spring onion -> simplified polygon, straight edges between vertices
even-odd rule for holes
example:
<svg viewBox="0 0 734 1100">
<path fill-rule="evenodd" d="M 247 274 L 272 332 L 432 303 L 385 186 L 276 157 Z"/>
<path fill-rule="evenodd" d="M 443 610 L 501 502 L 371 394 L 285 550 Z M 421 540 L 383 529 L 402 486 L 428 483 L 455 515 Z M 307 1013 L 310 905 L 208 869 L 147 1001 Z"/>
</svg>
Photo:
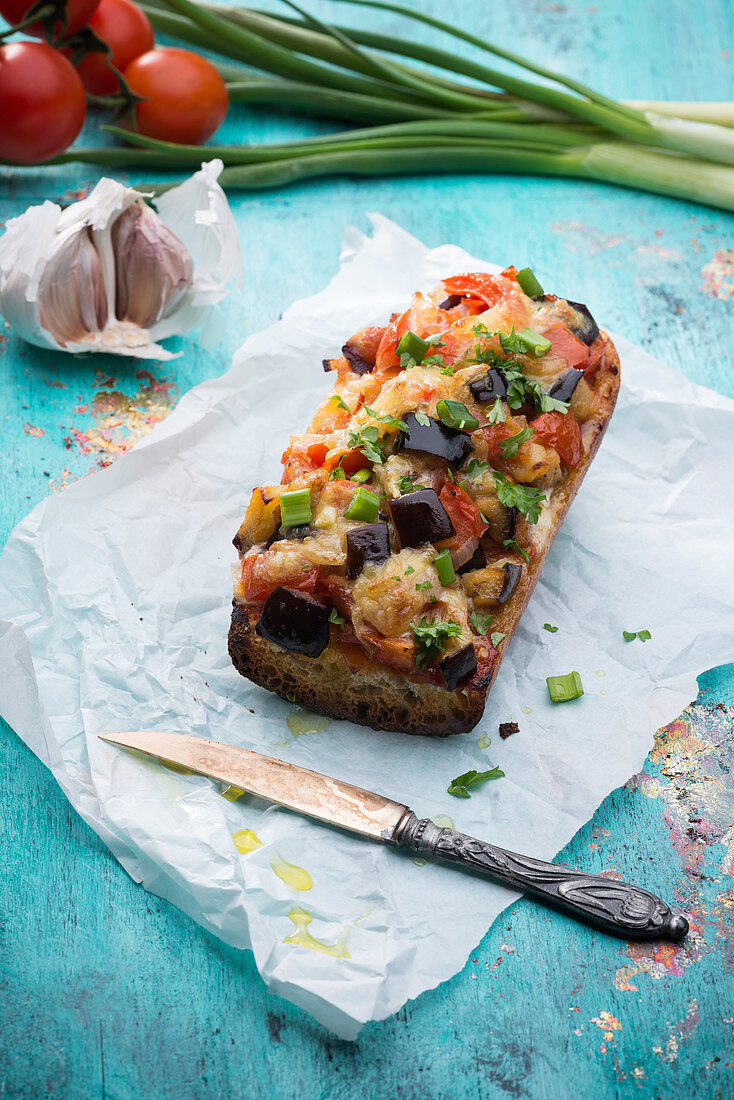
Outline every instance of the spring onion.
<svg viewBox="0 0 734 1100">
<path fill-rule="evenodd" d="M 543 289 L 531 268 L 525 268 L 517 272 L 516 280 L 525 294 L 532 298 L 536 298 L 543 295 Z"/>
<path fill-rule="evenodd" d="M 445 586 L 453 584 L 456 580 L 456 576 L 451 556 L 451 551 L 447 548 L 439 553 L 434 561 L 434 565 L 436 569 L 440 583 Z"/>
<path fill-rule="evenodd" d="M 421 338 L 410 330 L 407 330 L 398 342 L 396 346 L 396 354 L 399 356 L 405 355 L 409 356 L 414 360 L 416 364 L 420 364 L 425 356 L 429 352 L 431 346 L 429 342 Z"/>
<path fill-rule="evenodd" d="M 458 429 L 474 431 L 480 425 L 477 418 L 471 414 L 465 405 L 459 401 L 441 399 L 437 404 L 437 413 L 439 418 L 446 426 Z"/>
<path fill-rule="evenodd" d="M 580 675 L 575 670 L 568 674 L 559 676 L 551 676 L 546 678 L 550 699 L 553 703 L 559 703 L 574 700 L 581 697 L 584 693 Z"/>
<path fill-rule="evenodd" d="M 364 483 L 371 479 L 372 473 L 371 468 L 362 468 L 352 474 L 350 480 L 357 483 Z"/>
<path fill-rule="evenodd" d="M 206 157 L 220 157 L 226 166 L 220 180 L 228 188 L 254 189 L 276 187 L 333 174 L 365 176 L 447 171 L 538 174 L 601 181 L 734 210 L 734 113 L 731 105 L 631 103 L 617 102 L 587 86 L 448 23 L 400 5 L 379 0 L 347 0 L 353 4 L 384 10 L 423 25 L 439 41 L 442 34 L 525 70 L 522 76 L 507 72 L 428 41 L 409 33 L 402 37 L 377 31 L 330 26 L 289 3 L 296 15 L 280 16 L 188 0 L 147 0 L 143 7 L 157 30 L 214 54 L 234 102 L 281 104 L 288 109 L 365 122 L 366 128 L 271 145 L 206 146 Z M 50 163 L 83 162 L 109 167 L 178 170 L 200 165 L 204 147 L 178 146 L 125 132 L 126 148 L 72 148 Z M 542 289 L 533 274 L 530 290 Z M 538 343 L 529 350 L 540 355 Z"/>
<path fill-rule="evenodd" d="M 279 498 L 281 510 L 281 520 L 282 526 L 287 528 L 310 524 L 312 520 L 310 489 L 302 489 L 281 493 Z"/>
<path fill-rule="evenodd" d="M 363 486 L 359 486 L 356 491 L 349 506 L 344 514 L 345 518 L 371 523 L 375 521 L 379 512 L 380 498 L 375 493 Z"/>
</svg>

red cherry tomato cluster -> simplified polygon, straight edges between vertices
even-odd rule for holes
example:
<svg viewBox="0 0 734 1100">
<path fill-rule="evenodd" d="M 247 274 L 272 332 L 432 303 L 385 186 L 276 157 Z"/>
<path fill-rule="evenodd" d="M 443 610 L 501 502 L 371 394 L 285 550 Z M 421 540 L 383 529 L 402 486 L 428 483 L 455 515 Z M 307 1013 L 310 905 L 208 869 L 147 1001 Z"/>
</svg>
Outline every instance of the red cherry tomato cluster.
<svg viewBox="0 0 734 1100">
<path fill-rule="evenodd" d="M 0 160 L 23 164 L 37 164 L 61 154 L 78 136 L 86 115 L 86 92 L 94 96 L 113 96 L 121 92 L 119 74 L 131 92 L 140 98 L 131 111 L 131 123 L 140 134 L 176 143 L 202 144 L 218 129 L 226 115 L 229 103 L 226 87 L 219 73 L 207 60 L 187 49 L 155 47 L 153 29 L 145 13 L 131 0 L 66 0 L 66 19 L 54 23 L 50 42 L 17 41 L 0 45 Z M 86 26 L 109 48 L 108 56 L 98 51 L 88 52 L 74 67 L 66 40 Z M 0 14 L 12 26 L 22 23 L 35 0 L 0 0 Z M 41 39 L 47 31 L 39 20 L 20 28 L 27 34 Z"/>
</svg>

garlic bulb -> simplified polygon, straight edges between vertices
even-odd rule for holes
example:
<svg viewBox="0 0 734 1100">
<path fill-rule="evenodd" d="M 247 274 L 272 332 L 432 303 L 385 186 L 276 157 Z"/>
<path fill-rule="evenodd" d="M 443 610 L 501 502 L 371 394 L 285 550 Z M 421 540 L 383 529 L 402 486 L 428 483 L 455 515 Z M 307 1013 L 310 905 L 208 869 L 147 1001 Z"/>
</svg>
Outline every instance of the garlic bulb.
<svg viewBox="0 0 734 1100">
<path fill-rule="evenodd" d="M 187 331 L 202 321 L 209 308 L 225 296 L 227 284 L 242 268 L 236 225 L 217 179 L 223 163 L 214 160 L 185 182 L 157 199 L 158 213 L 145 203 L 145 194 L 103 177 L 88 197 L 63 209 L 50 202 L 28 209 L 22 216 L 10 220 L 0 243 L 0 312 L 22 338 L 38 346 L 76 352 L 102 351 L 145 358 L 167 359 L 174 356 L 156 341 Z"/>
</svg>

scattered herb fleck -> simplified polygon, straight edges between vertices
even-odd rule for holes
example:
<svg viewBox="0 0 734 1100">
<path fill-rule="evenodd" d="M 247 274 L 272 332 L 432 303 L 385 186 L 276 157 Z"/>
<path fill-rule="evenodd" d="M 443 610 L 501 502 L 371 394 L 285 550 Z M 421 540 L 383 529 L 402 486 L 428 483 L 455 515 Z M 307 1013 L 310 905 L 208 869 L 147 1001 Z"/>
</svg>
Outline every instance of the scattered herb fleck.
<svg viewBox="0 0 734 1100">
<path fill-rule="evenodd" d="M 470 615 L 470 620 L 472 625 L 478 634 L 484 636 L 489 632 L 493 618 L 492 614 L 484 614 L 474 611 Z"/>
<path fill-rule="evenodd" d="M 520 546 L 515 536 L 512 537 L 503 541 L 503 546 L 508 549 L 515 549 L 528 565 L 530 560 L 529 554 L 525 549 Z"/>
<path fill-rule="evenodd" d="M 624 630 L 622 631 L 624 640 L 629 642 L 637 638 L 643 642 L 650 640 L 652 636 L 650 630 L 643 630 L 636 632 L 632 632 Z"/>
<path fill-rule="evenodd" d="M 466 772 L 452 780 L 447 790 L 448 793 L 456 797 L 467 798 L 472 797 L 468 788 L 476 786 L 486 781 L 499 779 L 505 777 L 505 773 L 498 767 L 481 772 L 474 769 Z"/>
<path fill-rule="evenodd" d="M 545 630 L 551 633 L 557 632 L 559 628 L 548 623 L 543 624 Z"/>
<path fill-rule="evenodd" d="M 419 624 L 411 623 L 411 629 L 415 637 L 418 652 L 416 662 L 417 668 L 422 669 L 430 661 L 444 652 L 447 639 L 461 634 L 461 626 L 453 621 L 436 621 L 429 623 L 424 616 Z"/>
</svg>

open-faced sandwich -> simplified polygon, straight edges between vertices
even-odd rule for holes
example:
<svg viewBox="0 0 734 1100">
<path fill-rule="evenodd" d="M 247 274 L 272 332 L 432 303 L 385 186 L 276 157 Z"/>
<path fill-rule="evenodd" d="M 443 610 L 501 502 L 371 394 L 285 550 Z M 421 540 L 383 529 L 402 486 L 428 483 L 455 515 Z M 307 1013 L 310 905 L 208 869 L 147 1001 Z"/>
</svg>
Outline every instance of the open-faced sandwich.
<svg viewBox="0 0 734 1100">
<path fill-rule="evenodd" d="M 409 308 L 382 327 L 367 327 L 346 341 L 341 356 L 323 362 L 335 383 L 304 434 L 292 436 L 284 455 L 282 483 L 256 488 L 234 541 L 238 551 L 229 650 L 238 671 L 258 684 L 318 712 L 383 729 L 444 735 L 471 729 L 479 720 L 502 658 L 540 574 L 544 558 L 603 436 L 619 389 L 619 361 L 614 347 L 585 306 L 543 292 L 532 272 L 509 267 L 500 275 L 477 273 L 449 277 L 428 293 L 416 293 Z"/>
</svg>

